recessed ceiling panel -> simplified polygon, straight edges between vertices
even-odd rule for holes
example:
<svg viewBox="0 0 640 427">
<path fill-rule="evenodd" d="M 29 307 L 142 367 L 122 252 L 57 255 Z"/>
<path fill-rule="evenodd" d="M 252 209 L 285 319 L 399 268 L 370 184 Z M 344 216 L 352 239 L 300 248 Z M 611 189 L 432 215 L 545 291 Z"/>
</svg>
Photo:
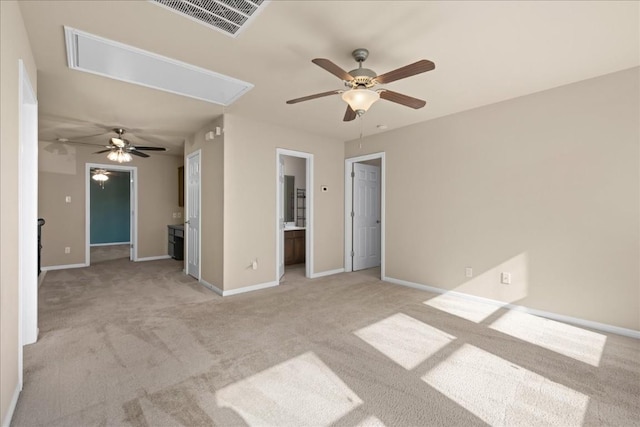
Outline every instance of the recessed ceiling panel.
<svg viewBox="0 0 640 427">
<path fill-rule="evenodd" d="M 70 68 L 156 89 L 221 105 L 228 106 L 253 87 L 252 84 L 150 52 L 90 34 L 65 26 L 65 34 L 68 64 Z"/>
<path fill-rule="evenodd" d="M 237 37 L 240 32 L 247 27 L 252 20 L 264 9 L 269 2 L 268 0 L 150 0 L 155 4 L 163 6 L 183 16 L 233 37 Z"/>
</svg>

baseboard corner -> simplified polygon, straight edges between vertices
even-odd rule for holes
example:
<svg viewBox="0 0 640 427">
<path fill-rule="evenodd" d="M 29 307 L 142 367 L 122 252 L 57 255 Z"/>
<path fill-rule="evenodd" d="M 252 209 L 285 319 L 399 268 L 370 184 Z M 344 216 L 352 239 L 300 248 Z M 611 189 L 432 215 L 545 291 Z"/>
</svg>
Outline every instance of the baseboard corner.
<svg viewBox="0 0 640 427">
<path fill-rule="evenodd" d="M 11 401 L 6 414 L 2 422 L 2 427 L 9 427 L 11 423 L 12 418 L 16 408 L 18 400 L 21 390 L 20 384 L 18 383 L 15 388 Z"/>
</svg>

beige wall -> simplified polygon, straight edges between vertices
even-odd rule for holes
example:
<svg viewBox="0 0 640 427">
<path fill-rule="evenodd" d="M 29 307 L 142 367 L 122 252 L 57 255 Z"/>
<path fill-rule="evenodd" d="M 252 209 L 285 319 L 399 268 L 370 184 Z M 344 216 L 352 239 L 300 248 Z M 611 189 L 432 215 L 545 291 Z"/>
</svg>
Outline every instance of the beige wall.
<svg viewBox="0 0 640 427">
<path fill-rule="evenodd" d="M 205 133 L 212 131 L 217 127 L 224 128 L 224 119 L 222 116 L 215 119 L 191 137 L 185 144 L 185 156 L 201 149 L 201 270 L 202 280 L 223 290 L 223 267 L 224 255 L 223 251 L 224 227 L 224 146 L 225 134 L 218 135 L 211 141 L 205 141 Z M 185 186 L 188 181 L 185 175 Z"/>
<path fill-rule="evenodd" d="M 13 1 L 0 1 L 0 91 L 1 95 L 0 108 L 0 196 L 2 202 L 0 206 L 0 261 L 1 265 L 0 272 L 0 422 L 4 421 L 18 384 L 18 311 L 19 307 L 18 294 L 18 146 L 19 136 L 19 91 L 18 60 L 23 59 L 32 86 L 36 91 L 36 68 L 21 14 L 17 3 Z"/>
<path fill-rule="evenodd" d="M 115 164 L 106 158 L 106 154 L 96 155 L 93 147 L 74 145 L 65 146 L 66 154 L 56 153 L 48 142 L 40 142 L 39 187 L 39 217 L 45 218 L 46 223 L 42 230 L 42 266 L 81 264 L 85 262 L 85 173 L 87 163 L 110 165 Z M 167 225 L 183 222 L 173 218 L 173 213 L 183 212 L 183 208 L 178 206 L 178 167 L 182 165 L 182 157 L 157 154 L 153 154 L 148 158 L 136 158 L 125 165 L 138 167 L 138 258 L 161 256 L 167 254 Z M 64 247 L 71 247 L 71 254 L 64 254 Z M 65 196 L 71 196 L 71 203 L 65 203 Z"/>
<path fill-rule="evenodd" d="M 224 291 L 274 281 L 276 272 L 276 148 L 284 148 L 313 154 L 315 166 L 314 173 L 314 273 L 343 268 L 343 216 L 344 194 L 343 186 L 344 146 L 342 142 L 294 130 L 257 122 L 233 115 L 225 115 L 225 138 L 224 205 L 225 213 L 224 230 L 225 234 L 224 247 L 225 256 Z M 252 270 L 249 265 L 253 259 L 258 259 L 259 266 L 257 270 Z M 319 191 L 320 185 L 327 185 L 330 191 L 323 194 Z"/>
<path fill-rule="evenodd" d="M 357 140 L 346 143 L 346 158 L 381 151 L 386 152 L 386 276 L 514 303 L 533 308 L 637 330 L 640 326 L 639 127 L 639 69 L 635 68 L 365 138 L 359 150 Z M 501 285 L 498 280 L 501 270 L 514 273 L 513 285 Z M 474 267 L 475 279 L 465 279 L 464 270 L 466 266 Z"/>
</svg>

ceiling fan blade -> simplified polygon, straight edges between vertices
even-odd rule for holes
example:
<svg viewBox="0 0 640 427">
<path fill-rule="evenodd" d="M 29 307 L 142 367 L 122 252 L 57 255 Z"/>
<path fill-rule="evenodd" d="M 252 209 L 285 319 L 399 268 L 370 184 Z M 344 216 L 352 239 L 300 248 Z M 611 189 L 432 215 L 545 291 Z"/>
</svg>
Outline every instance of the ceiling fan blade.
<svg viewBox="0 0 640 427">
<path fill-rule="evenodd" d="M 344 121 L 346 122 L 354 120 L 357 116 L 355 111 L 348 105 L 347 106 L 347 107 L 343 120 Z"/>
<path fill-rule="evenodd" d="M 327 59 L 321 58 L 317 58 L 312 60 L 313 63 L 319 66 L 329 72 L 333 74 L 342 80 L 346 81 L 350 81 L 354 80 L 354 77 L 340 67 L 335 64 L 331 61 Z"/>
<path fill-rule="evenodd" d="M 435 69 L 435 64 L 428 60 L 421 60 L 414 63 L 380 75 L 374 78 L 375 81 L 380 84 L 384 84 L 425 72 Z"/>
<path fill-rule="evenodd" d="M 104 149 L 106 150 L 97 151 L 99 152 L 95 152 L 92 154 L 99 154 L 109 152 L 113 150 L 111 149 Z"/>
<path fill-rule="evenodd" d="M 136 151 L 137 150 L 129 150 L 128 152 L 131 154 L 141 157 L 147 158 L 150 157 L 148 154 Z"/>
<path fill-rule="evenodd" d="M 141 146 L 131 146 L 130 148 L 133 150 L 137 150 L 156 151 L 167 151 L 167 149 L 163 147 L 159 147 Z"/>
<path fill-rule="evenodd" d="M 287 104 L 293 104 L 309 100 L 327 96 L 342 93 L 342 91 L 338 90 L 333 90 L 335 91 L 330 91 L 316 94 L 303 97 L 290 100 L 286 101 Z"/>
<path fill-rule="evenodd" d="M 416 98 L 401 94 L 397 92 L 386 90 L 380 91 L 380 98 L 403 105 L 411 108 L 418 109 L 423 107 L 426 105 L 426 101 Z"/>
</svg>

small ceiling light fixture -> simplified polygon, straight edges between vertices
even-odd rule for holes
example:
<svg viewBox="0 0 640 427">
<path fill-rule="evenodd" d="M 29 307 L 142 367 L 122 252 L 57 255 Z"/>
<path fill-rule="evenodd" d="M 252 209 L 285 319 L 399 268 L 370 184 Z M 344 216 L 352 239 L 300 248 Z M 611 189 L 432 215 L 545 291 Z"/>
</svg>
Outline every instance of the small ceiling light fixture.
<svg viewBox="0 0 640 427">
<path fill-rule="evenodd" d="M 368 89 L 364 87 L 357 87 L 344 92 L 342 95 L 342 99 L 349 104 L 351 108 L 358 116 L 362 116 L 371 106 L 371 105 L 381 98 L 379 92 Z"/>
<path fill-rule="evenodd" d="M 109 178 L 107 175 L 107 171 L 104 169 L 96 169 L 93 174 L 92 179 L 98 182 L 101 188 L 104 189 L 104 184 Z"/>
<path fill-rule="evenodd" d="M 108 160 L 115 161 L 119 163 L 128 162 L 132 161 L 132 155 L 122 150 L 122 148 L 118 148 L 120 149 L 112 151 L 107 155 Z"/>
</svg>

